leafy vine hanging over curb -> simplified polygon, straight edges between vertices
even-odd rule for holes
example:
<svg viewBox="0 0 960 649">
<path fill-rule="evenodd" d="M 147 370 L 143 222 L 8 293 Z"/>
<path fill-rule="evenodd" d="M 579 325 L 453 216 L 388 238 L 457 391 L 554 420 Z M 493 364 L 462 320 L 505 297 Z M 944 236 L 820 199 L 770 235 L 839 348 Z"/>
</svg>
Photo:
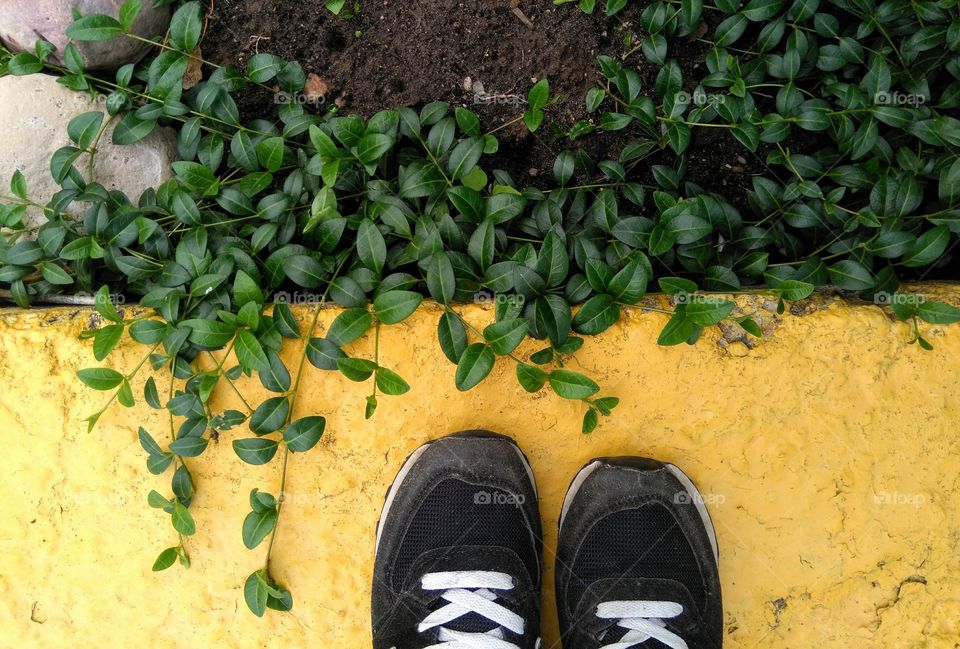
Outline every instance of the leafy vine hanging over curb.
<svg viewBox="0 0 960 649">
<path fill-rule="evenodd" d="M 828 282 L 884 305 L 914 325 L 916 342 L 929 349 L 919 321 L 942 324 L 960 320 L 956 307 L 899 293 L 898 269 L 929 267 L 941 261 L 960 230 L 960 121 L 945 113 L 960 102 L 960 64 L 955 53 L 938 72 L 929 65 L 933 58 L 957 51 L 960 22 L 948 20 L 953 0 L 913 7 L 902 2 L 834 2 L 819 12 L 816 0 L 753 0 L 742 8 L 729 0 L 712 7 L 686 1 L 649 3 L 640 14 L 645 58 L 661 67 L 651 94 L 645 94 L 639 73 L 621 60 L 600 57 L 601 85 L 587 94 L 587 109 L 599 117 L 574 126 L 568 138 L 627 129 L 635 137 L 616 160 L 595 161 L 579 150 L 557 155 L 551 188 L 523 187 L 502 170 L 485 168 L 483 157 L 499 150 L 497 131 L 515 123 L 538 130 L 552 102 L 547 80 L 535 83 L 513 122 L 487 132 L 472 111 L 441 102 L 381 112 L 366 120 L 332 111 L 315 115 L 295 101 L 280 105 L 278 124 L 262 119 L 244 125 L 232 95 L 254 85 L 296 97 L 307 79 L 300 65 L 267 53 L 255 55 L 244 70 L 215 66 L 207 80 L 185 92 L 182 81 L 202 35 L 202 8 L 196 1 L 181 5 L 155 56 L 106 80 L 85 71 L 75 46 L 67 47 L 64 68 L 48 63 L 50 47 L 0 58 L 0 74 L 55 73 L 72 90 L 107 92 L 107 111 L 79 114 L 66 127 L 73 144 L 55 152 L 50 171 L 62 189 L 51 199 L 33 196 L 19 171 L 0 203 L 0 286 L 21 307 L 69 289 L 93 292 L 105 326 L 91 333 L 96 360 L 103 361 L 126 334 L 147 349 L 132 372 L 93 367 L 77 373 L 86 386 L 111 393 L 103 409 L 88 418 L 91 430 L 110 404 L 135 405 L 131 380 L 149 367 L 142 400 L 169 413 L 169 432 L 138 430 L 150 472 L 171 475 L 170 497 L 153 490 L 148 503 L 170 516 L 177 542 L 157 557 L 154 570 L 189 563 L 185 539 L 197 531 L 189 509 L 196 489 L 188 465 L 223 431 L 250 429 L 231 443 L 240 458 L 251 464 L 281 463 L 278 495 L 253 489 L 241 537 L 248 550 L 267 542 L 265 564 L 244 583 L 245 600 L 255 614 L 292 608 L 292 595 L 271 577 L 270 563 L 290 456 L 311 450 L 324 434 L 324 417 L 292 418 L 306 365 L 371 384 L 364 414 L 374 416 L 380 399 L 410 390 L 396 370 L 380 364 L 379 332 L 408 318 L 428 295 L 442 306 L 437 334 L 441 350 L 456 367 L 456 387 L 466 391 L 483 381 L 500 358 L 514 365 L 519 385 L 583 403 L 583 433 L 591 432 L 619 403 L 593 380 L 564 366 L 584 341 L 616 323 L 624 306 L 639 303 L 654 279 L 675 304 L 659 344 L 695 343 L 704 329 L 727 320 L 755 337 L 763 335 L 752 315 L 705 291 L 731 292 L 765 281 L 781 302 L 803 299 Z M 756 176 L 748 215 L 684 178 L 687 148 L 699 129 L 726 128 L 751 152 L 768 145 L 766 161 L 787 177 Z M 137 143 L 162 123 L 179 126 L 175 178 L 134 201 L 95 182 L 92 158 L 112 123 L 114 144 Z M 668 55 L 668 38 L 690 35 L 706 10 L 727 15 L 714 31 L 705 77 L 692 88 Z M 100 15 L 81 16 L 68 31 L 78 41 L 128 36 L 141 2 L 129 0 L 116 18 Z M 916 93 L 944 88 L 935 102 L 909 107 L 877 104 L 878 93 L 895 90 L 894 82 Z M 464 319 L 455 305 L 480 299 L 495 301 L 495 322 L 480 330 Z M 825 134 L 823 149 L 813 154 L 791 152 L 787 137 L 796 129 Z M 123 318 L 110 298 L 116 291 L 137 296 L 153 313 Z M 274 397 L 249 405 L 234 382 L 253 374 Z M 236 391 L 245 410 L 212 411 L 209 398 L 218 388 Z M 313 336 L 321 308 L 330 301 L 344 307 L 323 338 Z M 654 184 L 639 181 L 645 158 L 660 151 L 672 154 L 675 165 L 652 165 Z M 751 22 L 765 22 L 753 50 L 733 49 Z M 300 362 L 288 369 L 279 356 L 285 340 L 301 342 Z M 303 329 L 287 302 L 315 302 L 311 323 Z M 351 356 L 351 343 L 372 331 L 374 358 Z M 516 350 L 528 336 L 543 341 L 543 348 L 524 359 Z M 26 208 L 43 209 L 45 223 L 24 225 Z M 627 2 L 607 2 L 607 13 L 618 14 Z M 81 170 L 75 164 L 85 152 L 91 161 Z"/>
</svg>

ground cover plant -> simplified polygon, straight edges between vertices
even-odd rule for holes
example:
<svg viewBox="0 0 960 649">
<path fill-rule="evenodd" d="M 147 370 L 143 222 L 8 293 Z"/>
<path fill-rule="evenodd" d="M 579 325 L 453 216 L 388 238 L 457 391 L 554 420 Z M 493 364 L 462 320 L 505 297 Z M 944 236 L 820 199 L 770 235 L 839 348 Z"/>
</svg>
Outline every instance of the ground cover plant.
<svg viewBox="0 0 960 649">
<path fill-rule="evenodd" d="M 731 0 L 627 3 L 609 0 L 601 7 L 620 48 L 597 59 L 595 85 L 576 100 L 584 115 L 567 123 L 550 115 L 571 102 L 550 78 L 531 80 L 489 125 L 472 108 L 443 101 L 387 108 L 362 117 L 331 103 L 300 102 L 310 77 L 301 65 L 265 51 L 253 54 L 242 68 L 213 63 L 199 54 L 209 9 L 195 1 L 181 5 L 153 55 L 110 76 L 85 70 L 74 48 L 66 49 L 63 67 L 49 61 L 50 48 L 2 56 L 0 74 L 56 73 L 69 89 L 106 94 L 106 110 L 79 114 L 65 127 L 73 143 L 54 154 L 49 169 L 62 189 L 54 196 L 35 196 L 19 172 L 0 197 L 0 284 L 6 297 L 23 308 L 65 292 L 93 292 L 103 325 L 89 333 L 97 360 L 104 361 L 126 335 L 144 346 L 143 360 L 126 374 L 103 366 L 79 371 L 80 381 L 109 395 L 103 409 L 89 418 L 90 430 L 113 402 L 129 408 L 141 400 L 170 414 L 170 431 L 138 430 L 150 472 L 170 478 L 170 488 L 149 494 L 149 504 L 169 516 L 177 541 L 156 558 L 155 570 L 189 562 L 185 539 L 197 531 L 189 509 L 196 490 L 189 463 L 224 435 L 244 462 L 281 465 L 277 495 L 253 489 L 241 540 L 251 550 L 266 542 L 265 565 L 247 578 L 244 597 L 253 613 L 292 607 L 292 596 L 269 573 L 289 459 L 319 444 L 326 423 L 320 415 L 293 419 L 301 379 L 316 367 L 370 385 L 364 414 L 373 417 L 381 400 L 408 392 L 407 380 L 379 360 L 379 331 L 408 318 L 427 297 L 441 304 L 437 342 L 456 369 L 457 388 L 467 391 L 487 377 L 496 363 L 511 363 L 522 388 L 582 402 L 586 434 L 619 402 L 566 362 L 589 338 L 606 330 L 653 289 L 671 297 L 642 307 L 670 315 L 658 341 L 662 345 L 695 343 L 705 329 L 722 323 L 761 337 L 759 322 L 720 293 L 760 289 L 786 301 L 802 300 L 827 285 L 890 308 L 891 316 L 913 323 L 915 343 L 930 349 L 924 325 L 956 322 L 960 309 L 899 291 L 901 280 L 948 275 L 960 225 L 960 55 L 960 23 L 956 0 L 925 2 Z M 176 178 L 135 198 L 106 190 L 79 159 L 95 153 L 110 124 L 115 144 L 135 144 L 161 124 L 178 128 Z M 696 152 L 719 142 L 750 158 L 747 192 L 731 197 L 689 172 Z M 536 179 L 494 165 L 525 137 L 543 138 L 560 150 Z M 129 0 L 118 18 L 79 15 L 68 33 L 76 42 L 126 36 L 141 2 Z M 233 390 L 242 375 L 255 376 L 274 397 L 241 410 L 212 411 L 214 390 Z M 463 302 L 494 301 L 494 322 L 481 329 L 463 317 Z M 334 303 L 344 308 L 324 337 L 314 336 L 320 309 Z M 269 97 L 272 112 L 247 119 L 241 105 L 249 94 Z M 135 296 L 150 312 L 132 314 L 114 304 L 114 294 Z M 279 354 L 285 344 L 297 345 L 299 361 L 286 367 Z M 310 302 L 309 320 L 299 321 L 289 303 Z M 376 350 L 370 359 L 354 343 L 368 333 Z M 530 337 L 542 342 L 537 352 L 522 356 L 517 348 Z M 183 79 L 199 65 L 204 79 L 187 88 Z M 28 207 L 43 211 L 41 223 L 24 222 Z M 682 58 L 695 44 L 704 65 Z M 362 3 L 348 11 L 350 21 L 364 20 Z M 600 5 L 583 0 L 578 8 L 596 12 Z M 131 385 L 145 377 L 142 398 Z"/>
</svg>

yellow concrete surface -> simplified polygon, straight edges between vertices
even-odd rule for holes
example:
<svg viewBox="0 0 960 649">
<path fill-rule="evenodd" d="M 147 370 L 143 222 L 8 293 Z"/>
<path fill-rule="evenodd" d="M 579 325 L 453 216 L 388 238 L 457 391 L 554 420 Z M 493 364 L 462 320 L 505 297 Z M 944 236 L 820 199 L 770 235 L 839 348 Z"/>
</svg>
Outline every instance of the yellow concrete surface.
<svg viewBox="0 0 960 649">
<path fill-rule="evenodd" d="M 545 392 L 529 396 L 517 386 L 511 361 L 501 360 L 489 381 L 462 395 L 433 335 L 439 309 L 427 304 L 407 322 L 382 330 L 382 363 L 406 377 L 413 389 L 403 397 L 383 398 L 374 420 L 363 419 L 363 398 L 369 387 L 308 366 L 297 415 L 323 414 L 328 430 L 317 449 L 290 460 L 287 501 L 275 545 L 274 574 L 295 594 L 294 610 L 257 619 L 246 611 L 241 591 L 244 578 L 263 563 L 264 547 L 247 552 L 239 534 L 251 488 L 278 490 L 279 463 L 249 468 L 233 454 L 229 441 L 244 431 L 227 432 L 200 459 L 188 460 L 199 490 L 192 510 L 200 529 L 187 543 L 193 567 L 151 573 L 155 555 L 176 539 L 167 519 L 145 504 L 151 488 L 167 492 L 169 476 L 149 476 L 135 435 L 138 423 L 165 440 L 170 422 L 145 406 L 111 409 L 91 435 L 81 420 L 103 404 L 104 395 L 85 389 L 73 375 L 77 369 L 96 365 L 89 344 L 76 336 L 97 321 L 89 310 L 0 311 L 0 492 L 0 647 L 282 647 L 367 648 L 373 534 L 385 491 L 405 457 L 422 442 L 460 429 L 482 427 L 513 435 L 532 461 L 541 491 L 548 575 L 544 599 L 544 647 L 559 647 L 551 587 L 558 509 L 570 478 L 593 456 L 640 453 L 678 464 L 696 481 L 705 495 L 719 533 L 727 648 L 956 648 L 960 639 L 960 401 L 960 327 L 924 326 L 935 352 L 908 345 L 910 330 L 870 304 L 849 305 L 828 295 L 809 300 L 782 317 L 764 308 L 763 296 L 738 296 L 740 307 L 757 313 L 769 335 L 751 349 L 712 330 L 694 347 L 659 348 L 654 342 L 667 316 L 636 309 L 597 339 L 589 339 L 570 366 L 600 380 L 604 394 L 620 396 L 621 406 L 591 436 L 580 435 L 581 407 Z M 108 360 L 122 372 L 134 368 L 144 350 L 131 341 Z M 958 304 L 960 288 L 927 284 L 919 290 Z M 237 406 L 236 396 L 223 389 L 215 397 L 215 410 Z M 489 320 L 491 313 L 473 305 L 463 310 L 477 325 Z M 242 384 L 253 400 L 265 397 L 257 381 Z M 372 339 L 355 342 L 353 353 L 372 355 Z M 319 336 L 337 313 L 330 308 L 320 317 Z M 288 360 L 300 351 L 289 344 Z"/>
</svg>

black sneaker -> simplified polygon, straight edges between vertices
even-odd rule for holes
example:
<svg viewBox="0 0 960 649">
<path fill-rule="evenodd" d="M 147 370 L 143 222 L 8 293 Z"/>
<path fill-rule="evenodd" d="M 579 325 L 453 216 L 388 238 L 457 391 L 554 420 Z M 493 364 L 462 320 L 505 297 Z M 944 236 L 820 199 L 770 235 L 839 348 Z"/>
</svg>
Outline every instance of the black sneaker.
<svg viewBox="0 0 960 649">
<path fill-rule="evenodd" d="M 675 466 L 643 458 L 605 458 L 592 461 L 577 474 L 565 497 L 560 519 L 556 593 L 564 649 L 719 649 L 722 644 L 722 611 L 715 530 L 699 493 L 689 478 Z"/>
<path fill-rule="evenodd" d="M 401 469 L 386 498 L 378 528 L 372 597 L 373 649 L 406 649 L 479 647 L 493 649 L 533 649 L 539 645 L 541 566 L 541 528 L 536 487 L 531 467 L 519 448 L 508 438 L 483 431 L 469 431 L 428 443 L 414 452 Z"/>
</svg>

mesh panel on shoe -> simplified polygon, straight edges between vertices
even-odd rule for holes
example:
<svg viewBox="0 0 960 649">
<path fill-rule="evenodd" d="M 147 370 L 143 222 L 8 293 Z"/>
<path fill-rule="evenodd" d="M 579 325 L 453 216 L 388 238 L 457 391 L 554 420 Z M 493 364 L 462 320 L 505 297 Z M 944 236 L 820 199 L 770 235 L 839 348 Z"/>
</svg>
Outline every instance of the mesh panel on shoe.
<svg viewBox="0 0 960 649">
<path fill-rule="evenodd" d="M 705 606 L 707 595 L 696 559 L 677 521 L 666 507 L 657 503 L 650 503 L 635 509 L 624 510 L 607 516 L 596 523 L 588 533 L 575 558 L 568 590 L 568 604 L 573 610 L 588 587 L 596 580 L 615 577 L 668 579 L 678 581 L 686 587 L 701 610 Z"/>
<path fill-rule="evenodd" d="M 440 548 L 460 546 L 497 546 L 514 550 L 532 575 L 536 574 L 538 561 L 529 526 L 520 507 L 515 504 L 516 497 L 499 489 L 469 484 L 461 480 L 451 478 L 440 482 L 425 499 L 411 521 L 399 549 L 391 578 L 394 588 L 399 590 L 407 578 L 410 567 L 424 552 Z M 497 570 L 498 566 L 491 565 L 484 569 Z"/>
</svg>

